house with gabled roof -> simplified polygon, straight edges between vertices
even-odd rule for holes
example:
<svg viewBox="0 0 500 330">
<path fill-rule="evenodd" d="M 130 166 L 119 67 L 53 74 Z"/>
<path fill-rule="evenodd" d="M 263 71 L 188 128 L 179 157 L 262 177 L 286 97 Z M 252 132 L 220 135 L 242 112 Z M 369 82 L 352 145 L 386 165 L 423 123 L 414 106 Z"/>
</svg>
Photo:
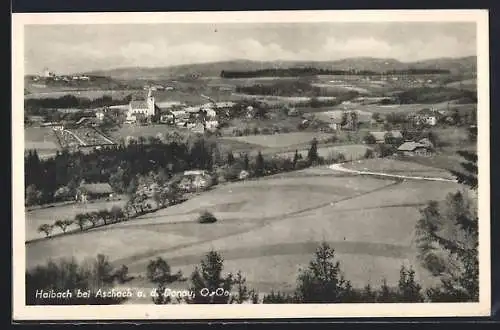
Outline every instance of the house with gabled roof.
<svg viewBox="0 0 500 330">
<path fill-rule="evenodd" d="M 397 150 L 397 154 L 403 156 L 431 156 L 432 154 L 432 149 L 427 145 L 418 142 L 408 141 L 410 142 L 405 142 L 401 145 L 399 146 Z"/>
</svg>

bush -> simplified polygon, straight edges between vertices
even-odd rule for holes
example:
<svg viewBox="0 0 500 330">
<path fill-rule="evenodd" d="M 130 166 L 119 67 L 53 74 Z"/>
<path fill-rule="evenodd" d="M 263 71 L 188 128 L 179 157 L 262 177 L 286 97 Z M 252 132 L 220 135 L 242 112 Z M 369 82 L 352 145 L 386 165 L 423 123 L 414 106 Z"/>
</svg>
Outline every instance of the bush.
<svg viewBox="0 0 500 330">
<path fill-rule="evenodd" d="M 199 216 L 198 221 L 200 223 L 215 223 L 217 220 L 217 218 L 211 213 L 207 211 L 205 211 Z"/>
<path fill-rule="evenodd" d="M 373 150 L 371 149 L 366 149 L 364 156 L 365 160 L 366 159 L 374 158 L 375 155 Z"/>
<path fill-rule="evenodd" d="M 128 275 L 128 268 L 126 265 L 122 265 L 120 268 L 115 271 L 114 276 L 118 283 L 122 284 L 130 280 L 130 277 Z"/>
</svg>

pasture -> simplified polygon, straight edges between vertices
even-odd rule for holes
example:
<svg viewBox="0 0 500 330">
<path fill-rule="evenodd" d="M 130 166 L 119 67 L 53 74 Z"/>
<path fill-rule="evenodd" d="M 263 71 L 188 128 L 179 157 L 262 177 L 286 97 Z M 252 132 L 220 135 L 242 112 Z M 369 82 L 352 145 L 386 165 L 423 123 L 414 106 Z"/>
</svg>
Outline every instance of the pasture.
<svg viewBox="0 0 500 330">
<path fill-rule="evenodd" d="M 346 168 L 360 171 L 377 172 L 390 174 L 425 177 L 435 177 L 449 179 L 453 179 L 453 176 L 447 171 L 443 169 L 429 166 L 422 165 L 417 163 L 406 161 L 392 159 L 378 158 L 372 159 L 365 159 L 343 165 Z"/>
<path fill-rule="evenodd" d="M 241 270 L 247 278 L 248 285 L 262 292 L 268 292 L 272 289 L 288 291 L 294 286 L 298 269 L 307 265 L 319 243 L 326 240 L 335 249 L 345 275 L 357 287 L 370 283 L 379 286 L 383 277 L 392 285 L 397 284 L 401 264 L 412 264 L 424 286 L 434 281 L 419 265 L 416 259 L 416 249 L 413 241 L 415 224 L 419 217 L 419 208 L 430 199 L 443 200 L 446 193 L 459 189 L 457 184 L 442 182 L 406 182 L 400 183 L 363 176 L 352 176 L 324 168 L 312 168 L 304 170 L 250 181 L 221 185 L 186 202 L 136 219 L 73 235 L 57 237 L 27 244 L 27 266 L 32 267 L 51 258 L 74 256 L 80 259 L 104 253 L 117 265 L 126 264 L 133 275 L 144 274 L 149 260 L 160 256 L 166 259 L 175 271 L 181 269 L 187 277 L 206 252 L 212 249 L 221 252 L 225 260 L 225 273 Z M 196 223 L 196 217 L 204 210 L 212 211 L 219 221 L 210 225 Z M 131 287 L 149 285 L 139 279 L 126 284 Z"/>
<path fill-rule="evenodd" d="M 319 141 L 324 140 L 330 138 L 332 134 L 317 132 L 294 132 L 290 133 L 284 133 L 268 135 L 254 135 L 235 137 L 226 137 L 223 139 L 232 140 L 258 145 L 262 147 L 269 148 L 281 148 L 303 144 L 310 144 L 315 137 Z"/>
<path fill-rule="evenodd" d="M 324 145 L 318 145 L 318 155 L 328 160 L 342 153 L 347 161 L 354 160 L 363 158 L 365 153 L 368 148 L 366 145 L 357 144 L 337 145 L 331 145 L 328 144 Z M 291 150 L 286 152 L 280 153 L 280 155 L 293 159 L 296 150 Z M 309 145 L 307 148 L 299 149 L 298 152 L 305 160 L 309 151 Z"/>
<path fill-rule="evenodd" d="M 155 124 L 143 126 L 136 125 L 130 124 L 123 124 L 122 126 L 115 130 L 109 133 L 112 138 L 118 141 L 122 138 L 124 139 L 130 136 L 136 138 L 141 136 L 146 138 L 149 137 L 155 137 L 159 134 L 165 134 L 174 132 L 178 133 L 182 135 L 189 135 L 189 130 L 174 127 L 163 124 Z"/>
<path fill-rule="evenodd" d="M 24 150 L 36 149 L 40 156 L 45 155 L 51 154 L 55 154 L 58 149 L 60 149 L 59 144 L 55 135 L 50 127 L 26 127 L 24 130 Z"/>
</svg>

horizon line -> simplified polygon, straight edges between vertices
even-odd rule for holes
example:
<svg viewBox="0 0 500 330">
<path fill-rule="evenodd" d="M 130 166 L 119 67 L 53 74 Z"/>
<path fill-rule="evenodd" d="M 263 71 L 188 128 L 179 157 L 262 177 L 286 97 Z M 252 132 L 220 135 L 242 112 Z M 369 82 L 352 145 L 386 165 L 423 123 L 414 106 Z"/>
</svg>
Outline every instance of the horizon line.
<svg viewBox="0 0 500 330">
<path fill-rule="evenodd" d="M 455 60 L 473 57 L 477 58 L 477 54 L 472 55 L 460 56 L 454 57 L 450 56 L 446 57 L 433 57 L 421 59 L 413 61 L 404 61 L 389 57 L 372 57 L 368 56 L 348 57 L 331 60 L 308 60 L 304 59 L 292 60 L 284 60 L 278 59 L 261 61 L 242 58 L 202 62 L 196 62 L 180 64 L 176 64 L 157 66 L 120 66 L 108 68 L 104 68 L 69 72 L 58 74 L 64 75 L 81 74 L 102 71 L 124 70 L 129 69 L 159 69 L 195 65 L 199 65 L 216 64 L 228 62 L 240 62 L 271 63 L 275 62 L 288 63 L 298 63 L 302 62 L 317 63 L 340 62 L 340 61 L 360 59 L 387 60 L 395 61 L 404 64 L 410 64 L 435 60 Z M 25 76 L 36 75 L 42 72 L 36 73 L 26 73 Z"/>
</svg>

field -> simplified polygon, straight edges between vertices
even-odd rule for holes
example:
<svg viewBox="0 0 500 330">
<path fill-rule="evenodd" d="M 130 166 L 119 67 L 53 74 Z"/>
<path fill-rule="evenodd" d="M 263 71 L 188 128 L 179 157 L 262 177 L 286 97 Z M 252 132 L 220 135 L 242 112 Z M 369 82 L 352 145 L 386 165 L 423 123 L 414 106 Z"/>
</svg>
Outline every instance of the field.
<svg viewBox="0 0 500 330">
<path fill-rule="evenodd" d="M 41 225 L 47 223 L 52 224 L 57 220 L 73 219 L 76 214 L 88 212 L 97 211 L 104 209 L 109 209 L 115 205 L 122 206 L 125 202 L 123 199 L 118 201 L 98 201 L 86 204 L 71 204 L 46 208 L 35 209 L 31 211 L 26 211 L 26 226 L 25 230 L 26 234 L 26 240 L 36 239 L 44 236 L 44 233 L 37 233 L 37 228 Z M 55 228 L 53 233 L 57 233 L 60 232 L 58 228 Z"/>
<path fill-rule="evenodd" d="M 428 109 L 433 108 L 437 110 L 442 110 L 455 109 L 455 108 L 459 110 L 463 108 L 470 108 L 473 104 L 456 104 L 452 102 L 441 102 L 443 103 L 425 104 L 410 104 L 380 105 L 368 104 L 370 105 L 354 104 L 349 104 L 336 106 L 331 108 L 331 110 L 336 110 L 340 111 L 349 110 L 357 110 L 364 113 L 372 113 L 376 112 L 381 114 L 396 113 L 402 112 L 405 113 L 415 112 L 419 111 L 423 109 Z"/>
<path fill-rule="evenodd" d="M 252 181 L 221 185 L 186 202 L 128 222 L 120 223 L 78 234 L 39 241 L 27 244 L 27 266 L 32 267 L 51 258 L 73 256 L 80 259 L 104 253 L 117 265 L 126 264 L 133 275 L 144 274 L 148 261 L 159 256 L 166 258 L 174 271 L 181 270 L 188 276 L 205 253 L 212 249 L 221 252 L 225 260 L 225 272 L 241 270 L 246 276 L 249 285 L 263 293 L 273 289 L 288 291 L 294 286 L 298 269 L 307 264 L 320 241 L 328 241 L 335 250 L 346 276 L 357 287 L 370 283 L 379 286 L 383 277 L 394 286 L 398 282 L 400 264 L 412 264 L 424 286 L 431 284 L 434 280 L 417 263 L 414 241 L 414 227 L 419 215 L 418 209 L 430 199 L 442 200 L 447 192 L 455 191 L 459 186 L 453 183 L 408 181 L 400 183 L 368 177 L 352 176 L 324 168 L 313 168 Z M 196 219 L 202 210 L 209 210 L 220 220 L 214 224 L 197 224 Z M 139 279 L 126 284 L 130 286 L 149 286 L 143 280 Z M 55 215 L 48 213 L 45 218 Z"/>
<path fill-rule="evenodd" d="M 322 140 L 327 139 L 332 136 L 332 134 L 316 132 L 294 132 L 292 133 L 286 133 L 267 135 L 253 135 L 237 137 L 227 137 L 223 138 L 257 145 L 268 148 L 280 148 L 304 144 L 310 144 L 314 137 L 319 141 Z"/>
<path fill-rule="evenodd" d="M 24 129 L 24 150 L 36 149 L 40 157 L 55 155 L 56 151 L 60 148 L 56 137 L 50 127 L 29 127 Z"/>
<path fill-rule="evenodd" d="M 357 113 L 359 122 L 369 122 L 372 118 L 372 113 L 367 111 L 362 110 L 352 107 L 347 107 L 341 106 L 343 107 L 332 107 L 328 110 L 314 113 L 314 117 L 319 120 L 327 122 L 331 122 L 333 119 L 341 121 L 344 111 L 351 109 Z"/>
<path fill-rule="evenodd" d="M 117 141 L 121 138 L 127 138 L 129 135 L 136 138 L 140 136 L 146 137 L 156 137 L 159 133 L 163 134 L 174 131 L 184 132 L 187 130 L 180 130 L 173 127 L 161 124 L 150 125 L 144 126 L 140 126 L 124 124 L 119 128 L 109 133 L 113 139 Z"/>
<path fill-rule="evenodd" d="M 452 175 L 447 171 L 443 169 L 424 165 L 413 162 L 390 159 L 378 158 L 376 159 L 366 159 L 344 165 L 346 168 L 360 171 L 377 172 L 390 174 L 425 177 L 436 177 L 440 178 L 453 179 Z"/>
</svg>

